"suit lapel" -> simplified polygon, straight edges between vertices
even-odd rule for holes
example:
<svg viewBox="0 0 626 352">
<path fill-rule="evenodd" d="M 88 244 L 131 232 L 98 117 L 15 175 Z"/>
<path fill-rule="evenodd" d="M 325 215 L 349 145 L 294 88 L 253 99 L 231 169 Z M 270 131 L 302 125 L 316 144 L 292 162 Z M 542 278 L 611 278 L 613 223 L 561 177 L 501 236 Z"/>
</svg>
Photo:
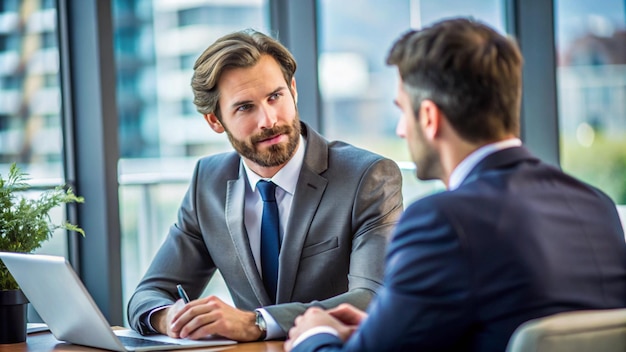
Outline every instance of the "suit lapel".
<svg viewBox="0 0 626 352">
<path fill-rule="evenodd" d="M 277 296 L 277 302 L 290 302 L 299 266 L 301 253 L 315 213 L 318 208 L 327 185 L 327 179 L 319 175 L 328 168 L 328 144 L 322 137 L 302 123 L 302 133 L 307 139 L 307 144 L 304 160 L 292 204 L 292 208 L 283 242 L 279 259 L 279 274 Z"/>
<path fill-rule="evenodd" d="M 266 291 L 256 265 L 250 246 L 248 235 L 245 227 L 244 214 L 244 205 L 246 184 L 247 180 L 243 168 L 240 168 L 239 178 L 227 181 L 227 186 L 225 210 L 226 223 L 235 248 L 235 255 L 237 256 L 244 272 L 257 298 L 262 305 L 267 305 L 272 304 Z"/>
<path fill-rule="evenodd" d="M 327 184 L 327 180 L 314 173 L 308 171 L 300 174 L 300 179 L 292 205 L 292 209 L 286 233 L 284 237 L 279 260 L 279 274 L 277 296 L 277 302 L 286 302 L 290 301 L 299 267 L 301 252 L 309 229 Z"/>
</svg>

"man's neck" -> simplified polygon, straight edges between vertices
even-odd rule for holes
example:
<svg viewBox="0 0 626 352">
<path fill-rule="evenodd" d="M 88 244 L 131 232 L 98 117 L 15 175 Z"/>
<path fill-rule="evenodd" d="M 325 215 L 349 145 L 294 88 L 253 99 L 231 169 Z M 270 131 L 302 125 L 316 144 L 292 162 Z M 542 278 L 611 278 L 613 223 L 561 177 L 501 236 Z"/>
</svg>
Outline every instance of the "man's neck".
<svg viewBox="0 0 626 352">
<path fill-rule="evenodd" d="M 481 143 L 469 144 L 463 148 L 457 148 L 454 160 L 455 163 L 450 162 L 449 164 L 454 166 L 450 169 L 449 173 L 446 173 L 447 178 L 445 182 L 447 189 L 454 189 L 459 186 L 472 169 L 487 156 L 497 151 L 504 149 L 521 145 L 521 141 L 516 137 L 511 135 L 505 138 L 494 141 L 483 142 Z"/>
</svg>

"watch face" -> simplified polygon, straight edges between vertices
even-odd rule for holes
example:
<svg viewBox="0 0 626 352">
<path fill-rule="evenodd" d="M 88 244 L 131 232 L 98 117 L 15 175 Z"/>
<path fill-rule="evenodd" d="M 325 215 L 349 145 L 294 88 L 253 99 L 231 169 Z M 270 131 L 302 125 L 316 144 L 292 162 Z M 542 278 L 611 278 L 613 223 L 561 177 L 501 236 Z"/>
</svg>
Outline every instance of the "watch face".
<svg viewBox="0 0 626 352">
<path fill-rule="evenodd" d="M 266 331 L 266 323 L 261 313 L 260 312 L 256 312 L 256 316 L 255 323 L 259 328 L 262 331 Z"/>
</svg>

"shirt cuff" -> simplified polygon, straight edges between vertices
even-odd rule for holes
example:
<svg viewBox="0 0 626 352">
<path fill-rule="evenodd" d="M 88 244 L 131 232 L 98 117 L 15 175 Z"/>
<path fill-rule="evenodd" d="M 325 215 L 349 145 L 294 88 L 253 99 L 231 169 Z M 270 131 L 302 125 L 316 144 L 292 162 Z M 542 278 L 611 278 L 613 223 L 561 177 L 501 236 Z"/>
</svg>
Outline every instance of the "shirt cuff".
<svg viewBox="0 0 626 352">
<path fill-rule="evenodd" d="M 159 334 L 160 334 L 151 324 L 151 318 L 153 314 L 166 308 L 170 306 L 171 305 L 165 305 L 167 306 L 162 306 L 154 309 L 148 313 L 145 317 L 144 323 L 152 333 Z"/>
<path fill-rule="evenodd" d="M 303 333 L 293 342 L 292 347 L 293 348 L 294 348 L 299 344 L 308 338 L 315 335 L 325 333 L 333 335 L 339 338 L 339 334 L 337 330 L 329 326 L 318 326 L 308 330 Z"/>
<path fill-rule="evenodd" d="M 266 324 L 266 335 L 265 340 L 268 340 L 282 338 L 286 336 L 286 333 L 282 329 L 277 322 L 272 316 L 272 315 L 262 308 L 255 309 L 260 312 L 264 319 Z"/>
</svg>

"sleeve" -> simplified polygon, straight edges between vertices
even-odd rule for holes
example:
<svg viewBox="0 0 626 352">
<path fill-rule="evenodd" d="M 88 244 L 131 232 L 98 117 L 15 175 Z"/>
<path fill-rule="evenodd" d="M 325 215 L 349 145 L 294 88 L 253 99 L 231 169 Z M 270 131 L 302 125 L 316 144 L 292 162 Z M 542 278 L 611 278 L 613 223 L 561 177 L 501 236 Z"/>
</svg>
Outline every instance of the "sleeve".
<svg viewBox="0 0 626 352">
<path fill-rule="evenodd" d="M 455 350 L 454 345 L 462 340 L 472 315 L 471 292 L 471 276 L 470 265 L 464 253 L 462 244 L 452 222 L 439 210 L 436 202 L 431 202 L 426 199 L 410 206 L 402 217 L 392 240 L 386 260 L 385 282 L 382 289 L 368 311 L 369 315 L 354 335 L 349 339 L 343 349 L 347 351 L 427 350 Z"/>
<path fill-rule="evenodd" d="M 359 181 L 359 186 L 353 203 L 353 217 L 352 222 L 357 225 L 351 235 L 352 241 L 348 278 L 348 291 L 344 293 L 325 300 L 303 303 L 288 303 L 264 307 L 278 323 L 283 330 L 284 335 L 291 328 L 296 317 L 312 306 L 318 306 L 326 309 L 334 307 L 342 303 L 349 303 L 361 309 L 365 310 L 376 293 L 380 289 L 384 272 L 384 259 L 387 244 L 403 210 L 402 187 L 402 176 L 399 168 L 395 162 L 387 159 L 380 159 L 368 168 Z"/>
<path fill-rule="evenodd" d="M 145 319 L 150 312 L 159 307 L 173 304 L 178 297 L 176 285 L 181 283 L 192 297 L 198 297 L 215 271 L 215 266 L 206 248 L 200 229 L 196 212 L 196 186 L 199 181 L 199 176 L 200 163 L 194 172 L 190 185 L 179 209 L 177 223 L 170 227 L 170 230 L 128 303 L 128 320 L 131 328 L 143 334 L 153 333 L 152 329 L 145 324 Z"/>
<path fill-rule="evenodd" d="M 342 342 L 340 338 L 335 335 L 327 333 L 322 333 L 311 336 L 305 339 L 293 348 L 291 352 L 328 352 L 341 351 L 342 346 Z"/>
</svg>

